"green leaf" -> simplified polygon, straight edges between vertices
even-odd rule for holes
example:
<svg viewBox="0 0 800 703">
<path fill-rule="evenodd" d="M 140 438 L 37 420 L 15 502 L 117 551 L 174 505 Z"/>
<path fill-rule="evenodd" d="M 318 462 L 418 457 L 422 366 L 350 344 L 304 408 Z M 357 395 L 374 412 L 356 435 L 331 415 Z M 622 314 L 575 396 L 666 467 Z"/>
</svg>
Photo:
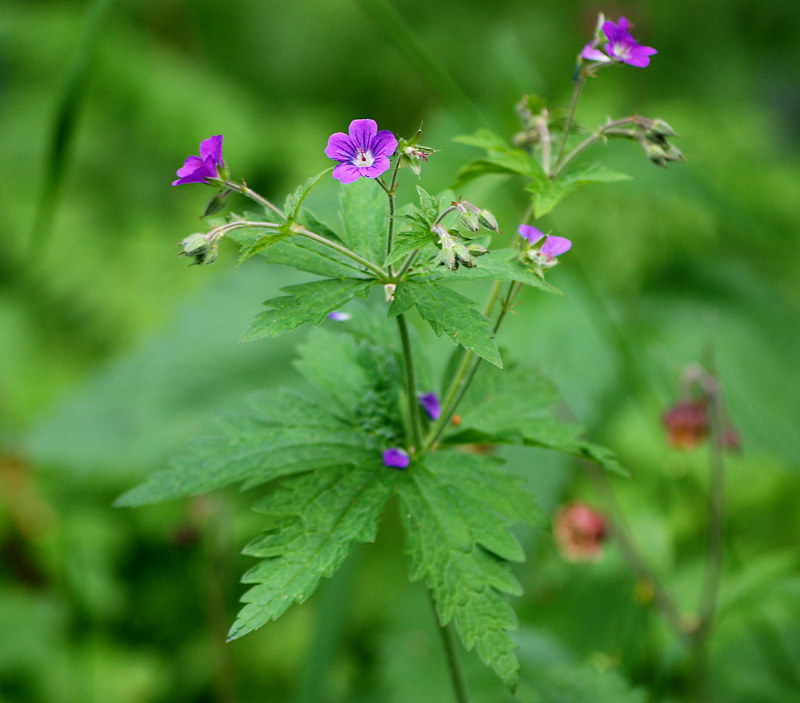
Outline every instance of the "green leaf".
<svg viewBox="0 0 800 703">
<path fill-rule="evenodd" d="M 473 146 L 484 149 L 488 151 L 504 151 L 508 152 L 513 150 L 506 140 L 492 131 L 485 128 L 481 128 L 471 135 L 462 135 L 455 137 L 453 141 Z"/>
<path fill-rule="evenodd" d="M 498 367 L 502 367 L 502 363 L 488 319 L 474 308 L 474 303 L 467 298 L 447 288 L 432 282 L 405 281 L 399 284 L 395 292 L 395 299 L 389 310 L 389 316 L 396 316 L 415 306 L 421 315 L 430 325 L 436 335 L 441 336 L 444 332 L 454 342 L 473 352 Z"/>
<path fill-rule="evenodd" d="M 250 341 L 268 336 L 275 336 L 294 329 L 306 323 L 317 325 L 331 312 L 341 307 L 355 297 L 367 298 L 372 281 L 360 279 L 325 279 L 286 287 L 282 290 L 290 295 L 270 299 L 264 303 L 269 309 L 257 315 L 246 331 L 242 334 L 241 341 Z"/>
<path fill-rule="evenodd" d="M 516 521 L 539 522 L 541 514 L 531 499 L 525 495 L 517 478 L 502 471 L 496 459 L 452 452 L 436 452 L 427 455 L 401 476 L 397 486 L 405 530 L 412 581 L 424 578 L 433 596 L 440 622 L 445 625 L 454 619 L 462 642 L 468 650 L 475 648 L 479 656 L 510 688 L 516 684 L 518 665 L 514 643 L 508 631 L 516 628 L 516 616 L 502 593 L 519 595 L 522 590 L 506 565 L 506 559 L 520 560 L 524 558 L 520 547 L 507 528 Z"/>
<path fill-rule="evenodd" d="M 385 193 L 374 180 L 365 178 L 342 186 L 340 197 L 341 207 L 341 215 L 344 226 L 344 239 L 349 248 L 375 263 L 382 262 L 386 255 L 387 220 L 387 202 Z"/>
<path fill-rule="evenodd" d="M 184 496 L 194 495 L 230 485 L 242 483 L 249 487 L 283 476 L 327 466 L 343 465 L 372 460 L 380 454 L 363 435 L 355 433 L 353 427 L 334 417 L 326 407 L 291 392 L 264 394 L 253 399 L 250 412 L 228 415 L 220 423 L 221 435 L 194 442 L 190 453 L 177 459 L 169 470 L 155 473 L 144 483 L 121 496 L 114 504 L 120 506 L 137 506 Z"/>
<path fill-rule="evenodd" d="M 442 276 L 446 279 L 451 277 L 459 279 L 485 279 L 515 281 L 552 293 L 563 295 L 560 290 L 535 273 L 527 266 L 519 260 L 519 250 L 508 248 L 492 251 L 477 258 L 475 266 L 471 268 L 461 267 L 456 271 L 441 269 Z"/>
<path fill-rule="evenodd" d="M 333 170 L 332 166 L 317 175 L 309 178 L 305 183 L 300 186 L 291 194 L 286 199 L 283 210 L 286 214 L 288 220 L 293 221 L 297 220 L 303 203 L 313 188 L 317 186 L 322 179 L 324 177 Z"/>
<path fill-rule="evenodd" d="M 466 165 L 458 172 L 454 188 L 458 188 L 479 177 L 486 175 L 523 175 L 538 179 L 543 178 L 541 167 L 535 159 L 524 151 L 518 150 L 514 152 L 493 154 L 486 158 L 476 160 Z"/>
<path fill-rule="evenodd" d="M 259 228 L 253 228 L 252 232 L 267 232 L 258 238 L 243 245 L 240 250 L 239 258 L 237 263 L 241 264 L 252 256 L 281 241 L 294 234 L 289 222 L 280 226 L 279 231 L 270 230 Z"/>
<path fill-rule="evenodd" d="M 374 541 L 381 513 L 399 473 L 385 469 L 377 457 L 374 465 L 358 466 L 344 466 L 294 477 L 284 481 L 279 488 L 256 505 L 255 510 L 268 516 L 272 526 L 246 548 L 244 553 L 264 560 L 244 575 L 243 583 L 258 584 L 246 592 L 241 601 L 245 603 L 229 633 L 229 639 L 235 639 L 279 617 L 291 604 L 304 602 L 317 587 L 322 577 L 330 577 L 341 565 L 353 543 Z"/>
<path fill-rule="evenodd" d="M 564 174 L 557 179 L 542 178 L 537 179 L 526 188 L 533 194 L 533 200 L 534 216 L 538 219 L 545 215 L 555 208 L 566 195 L 581 186 L 589 184 L 615 182 L 631 178 L 625 174 L 612 171 L 600 163 L 595 163 L 587 166 L 578 167 Z"/>
<path fill-rule="evenodd" d="M 266 249 L 261 249 L 258 253 L 271 263 L 280 264 L 323 277 L 338 278 L 347 278 L 364 273 L 361 268 L 353 264 L 351 260 L 323 245 L 300 236 L 294 236 L 278 242 Z M 271 232 L 271 230 L 259 230 L 253 228 L 248 230 L 244 229 L 233 230 L 225 236 L 238 243 L 243 251 L 252 246 L 263 236 L 263 232 Z"/>
<path fill-rule="evenodd" d="M 418 185 L 417 190 L 420 202 L 419 211 L 431 226 L 438 216 L 439 214 L 439 200 L 430 195 L 425 189 Z"/>
<path fill-rule="evenodd" d="M 461 415 L 459 430 L 446 436 L 445 441 L 449 443 L 484 443 L 517 444 L 554 450 L 592 461 L 615 473 L 628 476 L 611 450 L 582 439 L 582 426 L 556 418 L 555 406 L 559 399 L 554 387 L 539 374 L 531 370 L 516 370 L 502 373 L 486 371 L 473 386 L 463 405 L 467 409 Z"/>
<path fill-rule="evenodd" d="M 437 240 L 435 235 L 431 232 L 430 227 L 425 228 L 422 227 L 405 231 L 399 233 L 394 237 L 393 242 L 392 250 L 389 256 L 384 261 L 383 266 L 386 267 L 401 260 L 406 258 L 409 254 L 430 244 L 435 244 Z"/>
</svg>

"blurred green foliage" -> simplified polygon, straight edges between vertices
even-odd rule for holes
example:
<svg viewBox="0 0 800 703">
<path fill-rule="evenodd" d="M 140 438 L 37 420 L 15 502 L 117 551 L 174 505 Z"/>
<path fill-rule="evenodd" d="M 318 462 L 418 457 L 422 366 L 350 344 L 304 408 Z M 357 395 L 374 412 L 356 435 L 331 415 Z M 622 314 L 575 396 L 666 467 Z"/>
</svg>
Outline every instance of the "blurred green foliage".
<svg viewBox="0 0 800 703">
<path fill-rule="evenodd" d="M 196 228 L 209 191 L 201 186 L 169 188 L 174 172 L 205 136 L 223 133 L 227 163 L 255 189 L 277 199 L 329 164 L 322 151 L 328 135 L 357 117 L 374 117 L 382 127 L 408 136 L 424 121 L 424 143 L 438 148 L 423 181 L 430 193 L 450 186 L 458 167 L 476 151 L 450 140 L 483 125 L 506 135 L 517 129 L 513 105 L 523 93 L 538 93 L 554 106 L 567 104 L 575 55 L 591 34 L 597 11 L 630 17 L 641 41 L 660 50 L 649 68 L 607 71 L 586 86 L 577 118 L 587 124 L 636 112 L 670 121 L 689 160 L 666 171 L 652 167 L 633 144 L 608 145 L 609 165 L 635 179 L 576 192 L 541 224 L 576 243 L 554 280 L 567 297 L 527 296 L 500 340 L 517 356 L 536 362 L 558 382 L 573 414 L 590 429 L 590 438 L 613 447 L 634 477 L 613 480 L 634 537 L 687 614 L 696 607 L 705 546 L 705 449 L 679 453 L 666 444 L 659 417 L 677 396 L 681 369 L 697 359 L 715 368 L 744 448 L 728 462 L 729 513 L 721 608 L 709 651 L 713 701 L 786 702 L 800 691 L 800 495 L 798 354 L 800 348 L 799 193 L 800 40 L 795 3 L 788 0 L 593 4 L 586 2 L 366 1 L 220 2 L 213 0 L 5 0 L 0 11 L 0 207 L 4 223 L 0 261 L 0 702 L 147 701 L 333 701 L 422 700 L 445 685 L 439 643 L 419 585 L 408 585 L 397 517 L 388 518 L 378 539 L 309 602 L 252 636 L 224 645 L 242 588 L 234 582 L 250 562 L 237 554 L 260 520 L 246 509 L 252 497 L 228 493 L 134 511 L 110 508 L 112 500 L 205 432 L 212 417 L 250 390 L 293 380 L 291 338 L 239 346 L 235 341 L 263 300 L 297 278 L 254 260 L 235 271 L 232 248 L 212 268 L 188 268 L 174 244 Z M 692 700 L 686 650 L 666 629 L 613 544 L 599 564 L 565 564 L 545 533 L 522 534 L 530 560 L 516 572 L 527 592 L 519 602 L 521 659 L 538 688 L 519 689 L 522 700 Z M 600 501 L 579 468 L 535 450 L 516 450 L 507 458 L 537 489 L 548 512 L 570 497 Z M 505 179 L 471 183 L 465 196 L 493 208 L 504 230 L 513 233 L 526 205 Z M 465 660 L 476 700 L 501 700 L 470 654 Z M 333 214 L 338 190 L 322 187 L 311 205 L 322 216 Z"/>
</svg>

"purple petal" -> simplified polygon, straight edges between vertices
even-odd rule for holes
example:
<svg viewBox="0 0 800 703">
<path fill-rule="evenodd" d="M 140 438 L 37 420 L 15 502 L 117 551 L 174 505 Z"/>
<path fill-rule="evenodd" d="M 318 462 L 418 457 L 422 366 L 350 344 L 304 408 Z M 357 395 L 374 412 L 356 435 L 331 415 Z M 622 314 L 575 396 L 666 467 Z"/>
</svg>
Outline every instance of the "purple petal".
<svg viewBox="0 0 800 703">
<path fill-rule="evenodd" d="M 383 452 L 383 461 L 386 467 L 403 469 L 408 467 L 410 461 L 408 453 L 399 448 L 391 448 Z"/>
<path fill-rule="evenodd" d="M 390 168 L 390 162 L 387 156 L 378 156 L 373 162 L 372 166 L 358 168 L 362 175 L 371 178 L 376 178 Z"/>
<path fill-rule="evenodd" d="M 607 62 L 612 61 L 609 57 L 590 43 L 585 46 L 581 53 L 581 57 L 588 60 Z"/>
<path fill-rule="evenodd" d="M 384 156 L 389 157 L 394 153 L 399 143 L 393 133 L 387 130 L 380 130 L 372 141 L 371 150 L 374 157 Z"/>
<path fill-rule="evenodd" d="M 632 35 L 629 34 L 627 30 L 627 21 L 625 21 L 625 28 L 623 28 L 611 21 L 608 21 L 603 24 L 602 29 L 611 44 L 620 43 L 627 43 L 630 41 L 634 41 Z M 622 23 L 624 18 L 620 18 Z"/>
<path fill-rule="evenodd" d="M 563 237 L 550 235 L 546 239 L 541 248 L 541 253 L 550 258 L 554 258 L 564 253 L 570 249 L 573 243 L 568 239 Z"/>
<path fill-rule="evenodd" d="M 649 65 L 650 61 L 649 56 L 658 53 L 654 48 L 637 45 L 631 49 L 630 54 L 627 59 L 624 59 L 624 62 L 635 67 L 645 67 Z"/>
<path fill-rule="evenodd" d="M 343 311 L 336 310 L 331 312 L 326 316 L 330 319 L 337 322 L 346 321 L 351 318 L 351 314 Z"/>
<path fill-rule="evenodd" d="M 333 169 L 332 176 L 340 181 L 344 184 L 349 184 L 359 179 L 363 175 L 360 169 L 350 163 L 345 162 L 338 165 Z"/>
<path fill-rule="evenodd" d="M 351 122 L 349 126 L 349 134 L 356 147 L 365 151 L 369 151 L 371 146 L 372 141 L 375 137 L 377 132 L 377 123 L 371 119 L 358 119 Z"/>
<path fill-rule="evenodd" d="M 428 393 L 419 396 L 419 401 L 431 419 L 435 421 L 440 418 L 442 409 L 438 398 L 435 393 Z"/>
<path fill-rule="evenodd" d="M 530 243 L 533 244 L 545 236 L 539 229 L 531 225 L 521 224 L 518 230 L 520 235 Z"/>
<path fill-rule="evenodd" d="M 629 24 L 628 20 L 624 17 L 620 17 L 618 22 L 618 26 L 621 31 L 628 32 L 629 30 Z"/>
<path fill-rule="evenodd" d="M 352 139 L 346 133 L 338 132 L 333 134 L 329 137 L 328 144 L 325 150 L 325 154 L 330 158 L 341 162 L 348 161 L 355 156 L 356 150 Z"/>
<path fill-rule="evenodd" d="M 175 174 L 182 178 L 189 175 L 202 166 L 202 160 L 197 156 L 191 156 L 186 159 L 184 165 Z"/>
<path fill-rule="evenodd" d="M 222 164 L 222 145 L 223 135 L 214 135 L 200 143 L 200 156 L 203 161 L 211 158 L 215 164 Z"/>
</svg>

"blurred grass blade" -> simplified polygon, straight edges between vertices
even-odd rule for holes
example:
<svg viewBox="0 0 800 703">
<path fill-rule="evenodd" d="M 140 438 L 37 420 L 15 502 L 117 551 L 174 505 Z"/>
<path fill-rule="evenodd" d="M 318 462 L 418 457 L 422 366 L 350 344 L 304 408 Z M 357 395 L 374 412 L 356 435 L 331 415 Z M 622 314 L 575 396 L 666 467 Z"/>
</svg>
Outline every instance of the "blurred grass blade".
<svg viewBox="0 0 800 703">
<path fill-rule="evenodd" d="M 401 16 L 388 0 L 355 0 L 358 6 L 410 61 L 430 83 L 433 88 L 444 99 L 460 121 L 471 126 L 486 123 L 479 109 L 439 59 L 433 54 L 405 20 Z"/>
<path fill-rule="evenodd" d="M 69 157 L 69 148 L 75 131 L 78 112 L 84 95 L 94 54 L 100 38 L 104 22 L 117 0 L 94 0 L 89 9 L 84 33 L 74 58 L 65 76 L 63 90 L 56 112 L 48 151 L 44 168 L 45 173 L 42 194 L 29 244 L 31 254 L 44 246 L 49 236 L 60 187 Z"/>
</svg>

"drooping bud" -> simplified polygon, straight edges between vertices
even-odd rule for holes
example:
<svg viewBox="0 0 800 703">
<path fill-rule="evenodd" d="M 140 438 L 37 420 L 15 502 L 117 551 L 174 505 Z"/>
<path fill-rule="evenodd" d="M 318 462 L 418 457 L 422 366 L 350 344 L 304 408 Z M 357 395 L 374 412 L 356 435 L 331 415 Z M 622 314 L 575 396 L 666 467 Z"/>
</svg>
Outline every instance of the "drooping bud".
<svg viewBox="0 0 800 703">
<path fill-rule="evenodd" d="M 213 263 L 218 258 L 218 240 L 210 242 L 205 234 L 198 233 L 187 236 L 180 244 L 183 249 L 179 256 L 189 256 L 194 258 L 194 265 L 207 265 Z"/>
<path fill-rule="evenodd" d="M 486 209 L 482 209 L 478 214 L 479 221 L 482 226 L 491 231 L 496 231 L 500 234 L 497 221 L 492 212 Z"/>
<path fill-rule="evenodd" d="M 480 228 L 479 216 L 471 210 L 466 210 L 461 213 L 460 222 L 464 228 L 471 232 L 478 232 Z"/>
<path fill-rule="evenodd" d="M 590 506 L 582 503 L 574 503 L 561 508 L 555 518 L 553 531 L 555 540 L 561 554 L 566 560 L 574 562 L 583 561 L 597 561 L 602 555 L 603 547 L 607 534 L 607 530 L 604 518 Z"/>
<path fill-rule="evenodd" d="M 228 197 L 232 191 L 229 188 L 215 194 L 209 201 L 202 216 L 205 217 L 215 214 L 225 208 Z"/>
<path fill-rule="evenodd" d="M 684 157 L 681 151 L 669 143 L 660 144 L 651 142 L 647 142 L 643 145 L 648 159 L 655 164 L 662 167 L 666 167 L 669 161 L 683 161 Z"/>
<path fill-rule="evenodd" d="M 705 439 L 709 433 L 709 421 L 706 402 L 702 400 L 696 401 L 685 401 L 677 403 L 664 414 L 663 421 L 670 442 L 673 446 L 684 449 L 694 447 Z"/>
<path fill-rule="evenodd" d="M 677 136 L 671 126 L 662 119 L 655 119 L 650 126 L 645 132 L 645 136 L 648 141 L 666 146 L 668 139 Z"/>
</svg>

